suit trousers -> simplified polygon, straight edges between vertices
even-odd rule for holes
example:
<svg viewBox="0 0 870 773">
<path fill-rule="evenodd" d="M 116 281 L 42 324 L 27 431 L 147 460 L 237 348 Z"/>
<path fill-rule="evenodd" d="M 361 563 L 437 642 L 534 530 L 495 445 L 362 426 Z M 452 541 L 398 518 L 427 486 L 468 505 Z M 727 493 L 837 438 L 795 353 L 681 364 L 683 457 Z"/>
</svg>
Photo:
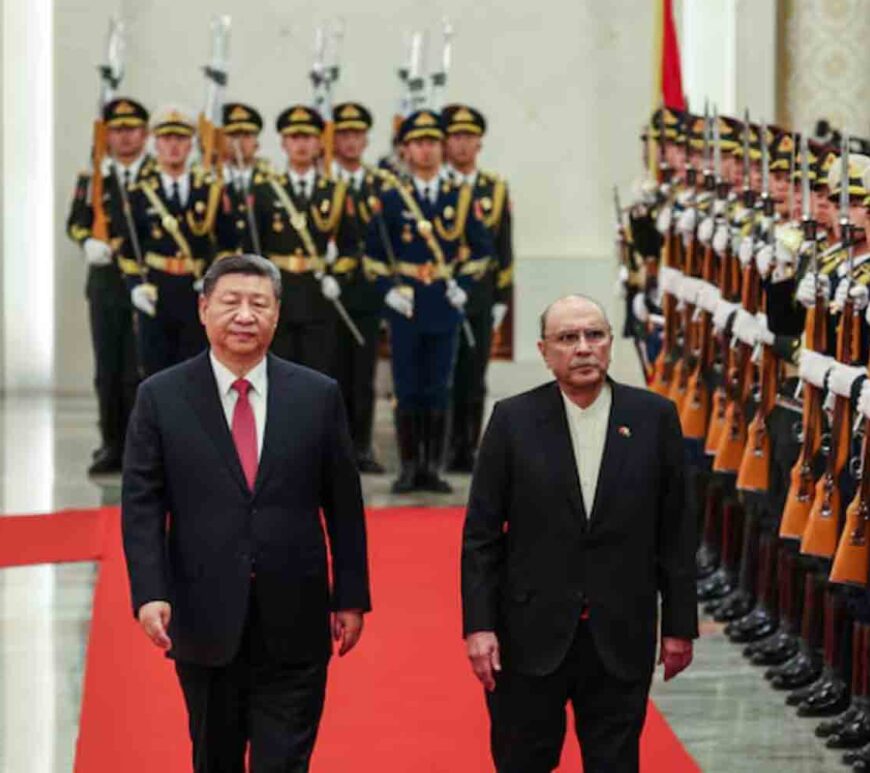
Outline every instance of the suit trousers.
<svg viewBox="0 0 870 773">
<path fill-rule="evenodd" d="M 223 667 L 212 667 L 176 662 L 176 669 L 187 707 L 192 745 L 194 773 L 244 773 L 246 748 L 250 742 L 250 773 L 303 773 L 308 770 L 324 703 L 327 669 L 327 661 L 295 664 L 276 661 L 267 650 L 255 593 L 252 587 L 247 618 L 240 648 L 232 662 Z"/>
<path fill-rule="evenodd" d="M 503 671 L 496 676 L 496 689 L 486 695 L 491 724 L 491 750 L 498 773 L 548 773 L 558 766 L 566 730 L 566 703 L 571 702 L 575 718 L 575 730 L 580 745 L 585 773 L 637 773 L 639 764 L 639 740 L 645 717 L 650 683 L 646 680 L 631 682 L 622 681 L 608 673 L 596 649 L 587 621 L 581 620 L 570 648 L 564 660 L 553 673 L 543 676 L 531 676 L 511 671 L 508 652 L 503 658 Z"/>
</svg>

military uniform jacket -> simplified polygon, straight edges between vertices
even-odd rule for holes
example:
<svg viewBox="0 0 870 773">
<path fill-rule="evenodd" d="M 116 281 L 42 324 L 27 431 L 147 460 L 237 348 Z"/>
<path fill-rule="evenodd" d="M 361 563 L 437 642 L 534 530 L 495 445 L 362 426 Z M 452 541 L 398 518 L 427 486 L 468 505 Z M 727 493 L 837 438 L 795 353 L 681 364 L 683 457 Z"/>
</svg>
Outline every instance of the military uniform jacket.
<svg viewBox="0 0 870 773">
<path fill-rule="evenodd" d="M 318 174 L 309 201 L 296 195 L 287 174 L 282 172 L 269 179 L 261 179 L 253 187 L 253 200 L 262 252 L 281 269 L 283 289 L 282 312 L 288 320 L 299 322 L 332 318 L 335 313 L 331 303 L 324 298 L 321 291 L 319 275 L 332 273 L 332 267 L 326 264 L 325 258 L 330 240 L 335 239 L 337 245 L 349 239 L 343 232 L 349 226 L 343 215 L 347 188 L 344 183 L 337 183 Z M 298 213 L 304 217 L 304 226 L 312 242 L 313 257 L 299 230 L 291 221 L 291 215 L 274 189 L 272 180 L 283 189 Z"/>
<path fill-rule="evenodd" d="M 460 315 L 446 299 L 446 280 L 454 277 L 467 292 L 472 281 L 470 275 L 462 275 L 458 270 L 467 261 L 490 261 L 492 257 L 492 237 L 473 207 L 471 191 L 468 187 L 460 188 L 447 181 L 440 183 L 437 201 L 433 204 L 421 198 L 412 183 L 389 189 L 382 196 L 382 212 L 395 261 L 393 265 L 374 221 L 369 225 L 364 266 L 367 273 L 376 279 L 382 292 L 386 292 L 397 283 L 412 288 L 415 301 L 413 323 L 425 332 L 447 332 L 460 321 Z M 427 226 L 420 226 L 414 212 L 407 206 L 401 190 L 415 202 L 443 254 L 444 266 L 439 265 L 423 234 Z"/>
<path fill-rule="evenodd" d="M 365 166 L 361 185 L 357 188 L 348 183 L 343 219 L 346 226 L 340 230 L 339 257 L 332 269 L 342 285 L 342 300 L 349 312 L 368 315 L 380 313 L 383 307 L 383 289 L 363 270 L 363 260 L 368 229 L 374 218 L 379 218 L 381 205 L 380 198 L 384 192 L 397 184 L 396 177 L 384 169 Z M 382 232 L 379 224 L 375 221 L 374 226 L 378 231 L 379 237 Z"/>
<path fill-rule="evenodd" d="M 510 300 L 513 269 L 512 214 L 506 181 L 491 172 L 479 171 L 472 189 L 473 204 L 476 215 L 485 225 L 493 240 L 493 253 L 489 260 L 466 260 L 458 270 L 458 275 L 472 280 L 469 286 L 469 300 L 465 311 L 470 315 L 487 313 L 494 302 L 506 303 Z"/>
<path fill-rule="evenodd" d="M 144 265 L 143 272 L 149 282 L 158 283 L 166 276 L 188 276 L 194 280 L 202 277 L 215 256 L 215 222 L 223 184 L 213 174 L 195 166 L 188 174 L 190 178 L 187 200 L 180 212 L 172 213 L 169 201 L 170 193 L 163 189 L 160 174 L 156 172 L 135 185 L 130 192 L 130 202 Z M 141 276 L 129 238 L 124 245 L 124 257 L 119 261 L 130 284 L 137 284 Z"/>
<path fill-rule="evenodd" d="M 217 254 L 219 258 L 232 254 L 252 253 L 256 252 L 251 230 L 246 191 L 238 185 L 237 180 L 231 175 L 225 175 L 224 185 L 216 223 Z M 267 159 L 257 158 L 254 163 L 249 185 L 249 192 L 252 192 L 254 186 L 268 179 L 273 172 Z"/>
<path fill-rule="evenodd" d="M 86 296 L 92 299 L 99 297 L 103 299 L 112 298 L 121 303 L 129 304 L 129 295 L 118 260 L 124 242 L 128 237 L 128 227 L 123 210 L 123 201 L 120 188 L 121 182 L 111 170 L 111 166 L 107 166 L 103 179 L 103 205 L 107 216 L 109 241 L 113 249 L 113 263 L 107 266 L 89 266 L 86 284 Z M 78 178 L 67 221 L 67 233 L 71 239 L 81 246 L 92 236 L 94 213 L 90 198 L 91 192 L 90 185 L 91 177 L 90 173 L 82 173 Z M 146 155 L 138 170 L 136 179 L 129 187 L 154 173 L 155 162 L 152 156 Z"/>
</svg>

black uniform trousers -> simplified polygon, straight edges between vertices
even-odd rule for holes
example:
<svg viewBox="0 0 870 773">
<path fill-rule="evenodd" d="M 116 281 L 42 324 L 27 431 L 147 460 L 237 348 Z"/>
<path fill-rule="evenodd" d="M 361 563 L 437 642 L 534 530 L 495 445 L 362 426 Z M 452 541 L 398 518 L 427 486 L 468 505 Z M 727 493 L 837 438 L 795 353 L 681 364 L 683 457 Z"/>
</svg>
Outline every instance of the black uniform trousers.
<svg viewBox="0 0 870 773">
<path fill-rule="evenodd" d="M 308 770 L 324 703 L 328 661 L 294 664 L 277 661 L 268 652 L 253 584 L 248 613 L 239 650 L 232 662 L 220 668 L 176 662 L 176 669 L 187 707 L 192 745 L 194 773 L 244 773 L 246 748 L 250 742 L 250 773 L 303 773 Z"/>
<path fill-rule="evenodd" d="M 496 690 L 486 694 L 491 723 L 491 749 L 498 773 L 548 773 L 558 766 L 566 730 L 566 704 L 571 701 L 575 717 L 575 729 L 580 745 L 585 773 L 637 773 L 639 766 L 639 740 L 645 718 L 650 681 L 625 682 L 608 673 L 596 649 L 587 621 L 580 620 L 573 642 L 564 660 L 554 672 L 545 676 L 530 676 L 511 671 L 508 657 L 503 658 L 503 670 L 496 675 Z"/>
<path fill-rule="evenodd" d="M 371 445 L 375 395 L 374 382 L 378 353 L 379 333 L 381 317 L 380 312 L 359 312 L 348 310 L 366 342 L 361 347 L 345 325 L 341 322 L 337 325 L 334 375 L 342 390 L 355 450 L 358 454 L 369 452 Z"/>
<path fill-rule="evenodd" d="M 282 310 L 273 340 L 271 350 L 278 357 L 313 369 L 325 374 L 331 375 L 334 367 L 334 356 L 336 328 L 336 320 L 324 319 L 297 322 L 286 318 Z"/>
<path fill-rule="evenodd" d="M 475 346 L 471 348 L 464 331 L 460 331 L 453 381 L 453 396 L 452 401 L 454 414 L 453 419 L 454 432 L 459 432 L 472 418 L 472 412 L 482 407 L 486 394 L 486 374 L 489 362 L 492 339 L 492 315 L 491 304 L 471 313 L 466 317 L 473 333 Z M 477 438 L 473 438 L 476 445 Z"/>
<path fill-rule="evenodd" d="M 88 286 L 89 315 L 95 367 L 94 384 L 98 402 L 100 428 L 103 447 L 120 457 L 124 447 L 126 428 L 135 399 L 138 380 L 138 371 L 132 309 L 126 287 L 119 275 L 109 282 L 89 281 Z M 91 273 L 111 271 L 118 274 L 116 265 L 91 269 Z"/>
</svg>

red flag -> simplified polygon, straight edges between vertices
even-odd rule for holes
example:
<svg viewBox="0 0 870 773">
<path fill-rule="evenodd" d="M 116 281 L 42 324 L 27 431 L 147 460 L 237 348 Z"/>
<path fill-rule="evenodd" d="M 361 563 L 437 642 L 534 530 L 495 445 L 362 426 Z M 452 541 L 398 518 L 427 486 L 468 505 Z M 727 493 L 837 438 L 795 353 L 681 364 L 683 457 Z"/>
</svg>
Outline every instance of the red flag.
<svg viewBox="0 0 870 773">
<path fill-rule="evenodd" d="M 674 109 L 685 110 L 686 106 L 682 82 L 679 43 L 676 32 L 674 21 L 672 0 L 661 0 L 661 34 L 660 49 L 661 53 L 660 66 L 660 96 L 666 106 Z"/>
</svg>

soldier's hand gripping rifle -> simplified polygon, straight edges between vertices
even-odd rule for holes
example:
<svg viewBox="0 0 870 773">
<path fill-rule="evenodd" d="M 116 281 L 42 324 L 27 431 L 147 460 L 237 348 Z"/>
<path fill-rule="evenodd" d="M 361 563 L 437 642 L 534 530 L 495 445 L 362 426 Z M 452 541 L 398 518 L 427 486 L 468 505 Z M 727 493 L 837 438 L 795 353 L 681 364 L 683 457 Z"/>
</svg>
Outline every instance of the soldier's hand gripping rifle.
<svg viewBox="0 0 870 773">
<path fill-rule="evenodd" d="M 801 553 L 831 559 L 836 552 L 840 529 L 841 497 L 839 483 L 840 476 L 849 460 L 850 436 L 849 398 L 831 393 L 834 398 L 833 413 L 830 426 L 831 447 L 826 460 L 824 473 L 816 485 L 814 500 L 807 525 L 802 536 Z M 852 229 L 849 218 L 849 154 L 848 137 L 844 135 L 841 156 L 842 169 L 839 218 L 841 229 L 841 240 L 847 251 L 846 270 L 847 293 L 841 309 L 837 335 L 836 357 L 838 362 L 851 365 L 857 358 L 855 347 L 859 340 L 861 319 L 850 292 L 853 285 L 854 258 Z"/>
<path fill-rule="evenodd" d="M 111 18 L 109 25 L 105 62 L 99 66 L 100 84 L 100 91 L 92 133 L 90 189 L 90 202 L 93 214 L 91 233 L 94 238 L 108 243 L 109 237 L 108 217 L 105 210 L 104 199 L 103 167 L 107 152 L 107 130 L 102 116 L 104 106 L 114 98 L 123 76 L 124 40 L 124 25 L 119 19 Z"/>
<path fill-rule="evenodd" d="M 760 383 L 760 394 L 759 403 L 748 429 L 747 443 L 742 456 L 738 473 L 737 488 L 746 491 L 763 492 L 769 489 L 770 453 L 770 442 L 766 422 L 775 404 L 778 375 L 778 362 L 770 346 L 759 340 L 756 344 L 756 350 L 760 350 L 760 364 L 758 372 Z M 769 168 L 768 145 L 766 141 L 766 128 L 763 124 L 761 128 L 762 176 L 762 206 L 758 232 L 760 239 L 772 249 L 774 240 L 774 202 L 769 191 Z M 756 266 L 754 274 L 752 291 L 758 293 L 755 301 L 756 311 L 766 303 L 761 297 L 760 278 L 754 258 L 752 264 Z M 747 367 L 751 373 L 756 356 L 754 352 Z M 751 389 L 752 376 L 746 375 Z"/>
<path fill-rule="evenodd" d="M 442 28 L 442 50 L 440 68 L 431 74 L 431 90 L 430 105 L 433 110 L 439 111 L 443 108 L 447 83 L 452 61 L 452 39 L 454 35 L 454 30 L 448 18 L 444 17 Z"/>
<path fill-rule="evenodd" d="M 203 169 L 219 171 L 222 167 L 225 148 L 225 136 L 222 129 L 222 112 L 224 91 L 228 81 L 229 34 L 231 21 L 228 15 L 213 17 L 210 28 L 211 34 L 211 46 L 210 63 L 203 68 L 206 81 L 206 90 L 204 106 L 198 120 L 198 129 Z"/>
<path fill-rule="evenodd" d="M 804 391 L 800 453 L 790 472 L 790 484 L 780 524 L 779 537 L 789 540 L 802 540 L 813 504 L 815 480 L 814 461 L 821 445 L 822 425 L 821 389 L 809 383 L 804 383 Z M 827 329 L 826 296 L 818 280 L 817 223 L 813 217 L 809 175 L 809 151 L 808 134 L 804 131 L 801 136 L 802 225 L 805 239 L 811 244 L 810 265 L 809 269 L 816 278 L 815 306 L 807 312 L 804 331 L 804 344 L 806 349 L 823 354 L 827 347 Z"/>
</svg>

